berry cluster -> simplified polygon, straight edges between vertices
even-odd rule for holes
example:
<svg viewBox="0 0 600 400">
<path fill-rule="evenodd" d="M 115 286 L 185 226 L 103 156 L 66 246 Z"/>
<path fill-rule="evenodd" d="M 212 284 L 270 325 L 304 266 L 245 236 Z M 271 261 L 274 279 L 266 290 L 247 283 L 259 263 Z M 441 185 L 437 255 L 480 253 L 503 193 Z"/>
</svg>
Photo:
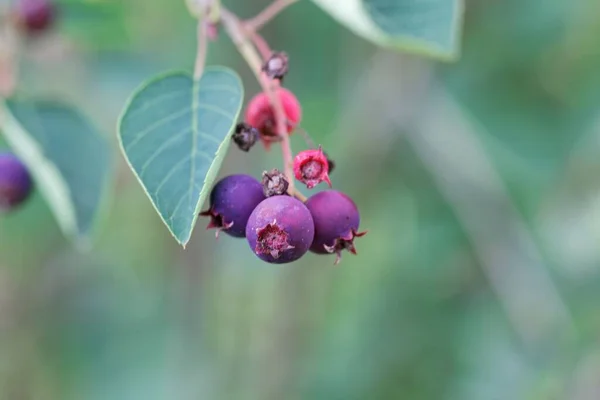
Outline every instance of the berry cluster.
<svg viewBox="0 0 600 400">
<path fill-rule="evenodd" d="M 318 193 L 305 200 L 296 192 L 290 190 L 289 177 L 274 169 L 263 173 L 261 182 L 249 175 L 239 174 L 225 177 L 214 186 L 210 195 L 210 208 L 199 215 L 211 218 L 207 228 L 217 228 L 217 234 L 222 231 L 234 237 L 245 237 L 254 253 L 261 259 L 270 263 L 281 264 L 296 261 L 309 251 L 318 254 L 336 254 L 336 265 L 340 259 L 343 249 L 355 254 L 354 238 L 362 236 L 367 232 L 359 232 L 360 215 L 354 202 L 346 194 L 330 189 Z M 233 142 L 244 152 L 248 152 L 259 139 L 268 151 L 272 144 L 282 141 L 277 129 L 276 116 L 269 97 L 264 93 L 259 93 L 251 99 L 246 108 L 245 121 L 238 124 L 232 137 Z M 299 152 L 293 159 L 293 176 L 310 190 L 325 181 L 331 188 L 332 184 L 329 175 L 335 164 L 322 149 L 309 143 L 310 149 Z M 292 92 L 279 86 L 288 68 L 288 57 L 283 53 L 275 53 L 264 64 L 262 70 L 264 74 L 277 83 L 275 93 L 281 103 L 286 119 L 285 123 L 286 133 L 291 134 L 299 125 L 302 114 L 300 103 Z"/>
<path fill-rule="evenodd" d="M 31 177 L 26 167 L 17 157 L 10 153 L 0 153 L 0 212 L 6 212 L 14 210 L 28 199 L 32 191 L 33 185 Z"/>
</svg>

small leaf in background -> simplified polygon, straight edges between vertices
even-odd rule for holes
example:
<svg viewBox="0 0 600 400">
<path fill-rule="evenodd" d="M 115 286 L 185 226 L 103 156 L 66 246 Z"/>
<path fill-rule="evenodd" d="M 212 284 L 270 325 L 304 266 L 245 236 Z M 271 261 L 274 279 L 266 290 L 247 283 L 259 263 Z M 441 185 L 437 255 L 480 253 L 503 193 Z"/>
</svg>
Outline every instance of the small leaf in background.
<svg viewBox="0 0 600 400">
<path fill-rule="evenodd" d="M 382 46 L 413 52 L 441 59 L 452 60 L 456 58 L 459 52 L 460 44 L 460 35 L 464 5 L 462 0 L 312 0 L 318 5 L 340 22 L 356 33 Z"/>
<path fill-rule="evenodd" d="M 200 208 L 207 196 L 225 155 L 230 142 L 229 137 L 240 111 L 243 97 L 243 86 L 237 74 L 229 69 L 220 67 L 206 68 L 199 82 L 184 73 L 172 73 L 152 80 L 135 93 L 125 110 L 119 124 L 119 139 L 125 157 L 164 222 L 177 241 L 184 246 L 188 242 Z"/>
<path fill-rule="evenodd" d="M 27 165 L 35 179 L 36 185 L 48 203 L 64 233 L 81 245 L 86 245 L 100 205 L 111 167 L 110 162 L 110 149 L 108 143 L 88 120 L 70 107 L 56 102 L 36 101 L 18 101 L 8 100 L 2 110 L 1 129 L 8 143 Z"/>
</svg>

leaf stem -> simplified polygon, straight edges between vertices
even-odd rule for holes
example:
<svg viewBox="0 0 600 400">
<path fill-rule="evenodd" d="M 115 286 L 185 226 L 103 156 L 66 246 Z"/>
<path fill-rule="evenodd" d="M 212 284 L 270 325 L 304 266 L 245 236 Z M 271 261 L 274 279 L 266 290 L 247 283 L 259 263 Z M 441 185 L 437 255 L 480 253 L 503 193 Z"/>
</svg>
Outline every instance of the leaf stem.
<svg viewBox="0 0 600 400">
<path fill-rule="evenodd" d="M 266 24 L 275 17 L 286 8 L 291 5 L 295 3 L 300 0 L 274 0 L 273 2 L 257 15 L 253 18 L 245 22 L 245 27 L 250 31 L 258 31 Z"/>
<path fill-rule="evenodd" d="M 223 7 L 221 9 L 221 20 L 228 34 L 255 75 L 264 92 L 269 98 L 275 114 L 277 135 L 280 135 L 285 174 L 289 182 L 289 186 L 288 193 L 301 199 L 305 197 L 295 190 L 293 168 L 293 157 L 286 125 L 286 116 L 282 105 L 280 99 L 276 94 L 279 87 L 279 82 L 271 79 L 262 72 L 262 60 L 252 43 L 251 36 L 245 28 L 243 23 L 233 14 Z"/>
<path fill-rule="evenodd" d="M 203 72 L 206 59 L 207 49 L 207 41 L 208 23 L 206 20 L 200 19 L 197 26 L 197 51 L 195 63 L 194 74 L 194 80 L 198 81 L 201 77 Z"/>
</svg>

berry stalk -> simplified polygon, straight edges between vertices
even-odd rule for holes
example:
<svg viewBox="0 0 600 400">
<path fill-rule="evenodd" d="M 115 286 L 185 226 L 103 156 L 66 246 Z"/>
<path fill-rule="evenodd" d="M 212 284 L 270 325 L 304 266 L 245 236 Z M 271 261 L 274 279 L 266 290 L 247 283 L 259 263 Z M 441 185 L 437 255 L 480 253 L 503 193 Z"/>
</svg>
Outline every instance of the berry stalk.
<svg viewBox="0 0 600 400">
<path fill-rule="evenodd" d="M 271 20 L 286 8 L 299 0 L 276 0 L 268 6 L 256 16 L 245 23 L 246 27 L 249 31 L 258 31 Z"/>
<path fill-rule="evenodd" d="M 294 185 L 293 162 L 293 156 L 289 138 L 287 132 L 285 113 L 279 97 L 275 94 L 279 88 L 279 82 L 276 80 L 271 80 L 262 70 L 263 60 L 252 43 L 251 36 L 245 28 L 243 23 L 233 14 L 223 7 L 221 9 L 221 20 L 225 29 L 240 53 L 245 60 L 256 77 L 264 92 L 268 96 L 274 111 L 276 122 L 276 130 L 281 139 L 281 145 L 284 162 L 284 168 L 285 174 L 289 182 L 289 194 L 298 198 L 303 201 L 307 200 L 303 195 L 296 191 Z"/>
</svg>

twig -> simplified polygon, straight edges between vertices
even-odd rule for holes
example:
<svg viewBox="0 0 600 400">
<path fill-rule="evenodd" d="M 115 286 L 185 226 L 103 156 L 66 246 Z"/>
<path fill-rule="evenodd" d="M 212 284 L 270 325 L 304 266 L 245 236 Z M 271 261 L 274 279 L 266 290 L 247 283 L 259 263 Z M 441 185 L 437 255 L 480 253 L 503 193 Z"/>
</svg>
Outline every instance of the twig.
<svg viewBox="0 0 600 400">
<path fill-rule="evenodd" d="M 271 57 L 272 51 L 270 47 L 263 37 L 260 34 L 253 30 L 247 30 L 248 35 L 252 41 L 254 45 L 258 50 L 261 54 L 262 57 L 265 62 Z"/>
<path fill-rule="evenodd" d="M 277 134 L 280 136 L 281 140 L 282 153 L 284 161 L 284 170 L 289 183 L 288 194 L 304 197 L 296 191 L 294 186 L 293 159 L 291 148 L 286 125 L 286 118 L 284 110 L 279 97 L 276 94 L 279 87 L 279 82 L 268 78 L 261 70 L 262 64 L 261 58 L 252 43 L 249 35 L 241 21 L 224 7 L 221 7 L 221 20 L 228 34 L 256 77 L 263 90 L 269 98 L 275 114 Z"/>
<path fill-rule="evenodd" d="M 249 20 L 245 23 L 246 29 L 252 31 L 256 31 L 260 30 L 263 26 L 276 16 L 286 8 L 299 0 L 275 0 L 261 12 L 253 18 Z"/>
<path fill-rule="evenodd" d="M 208 22 L 204 20 L 199 20 L 197 28 L 197 53 L 195 62 L 194 75 L 194 80 L 198 81 L 201 77 L 203 72 L 206 59 L 207 49 L 207 42 Z"/>
</svg>

